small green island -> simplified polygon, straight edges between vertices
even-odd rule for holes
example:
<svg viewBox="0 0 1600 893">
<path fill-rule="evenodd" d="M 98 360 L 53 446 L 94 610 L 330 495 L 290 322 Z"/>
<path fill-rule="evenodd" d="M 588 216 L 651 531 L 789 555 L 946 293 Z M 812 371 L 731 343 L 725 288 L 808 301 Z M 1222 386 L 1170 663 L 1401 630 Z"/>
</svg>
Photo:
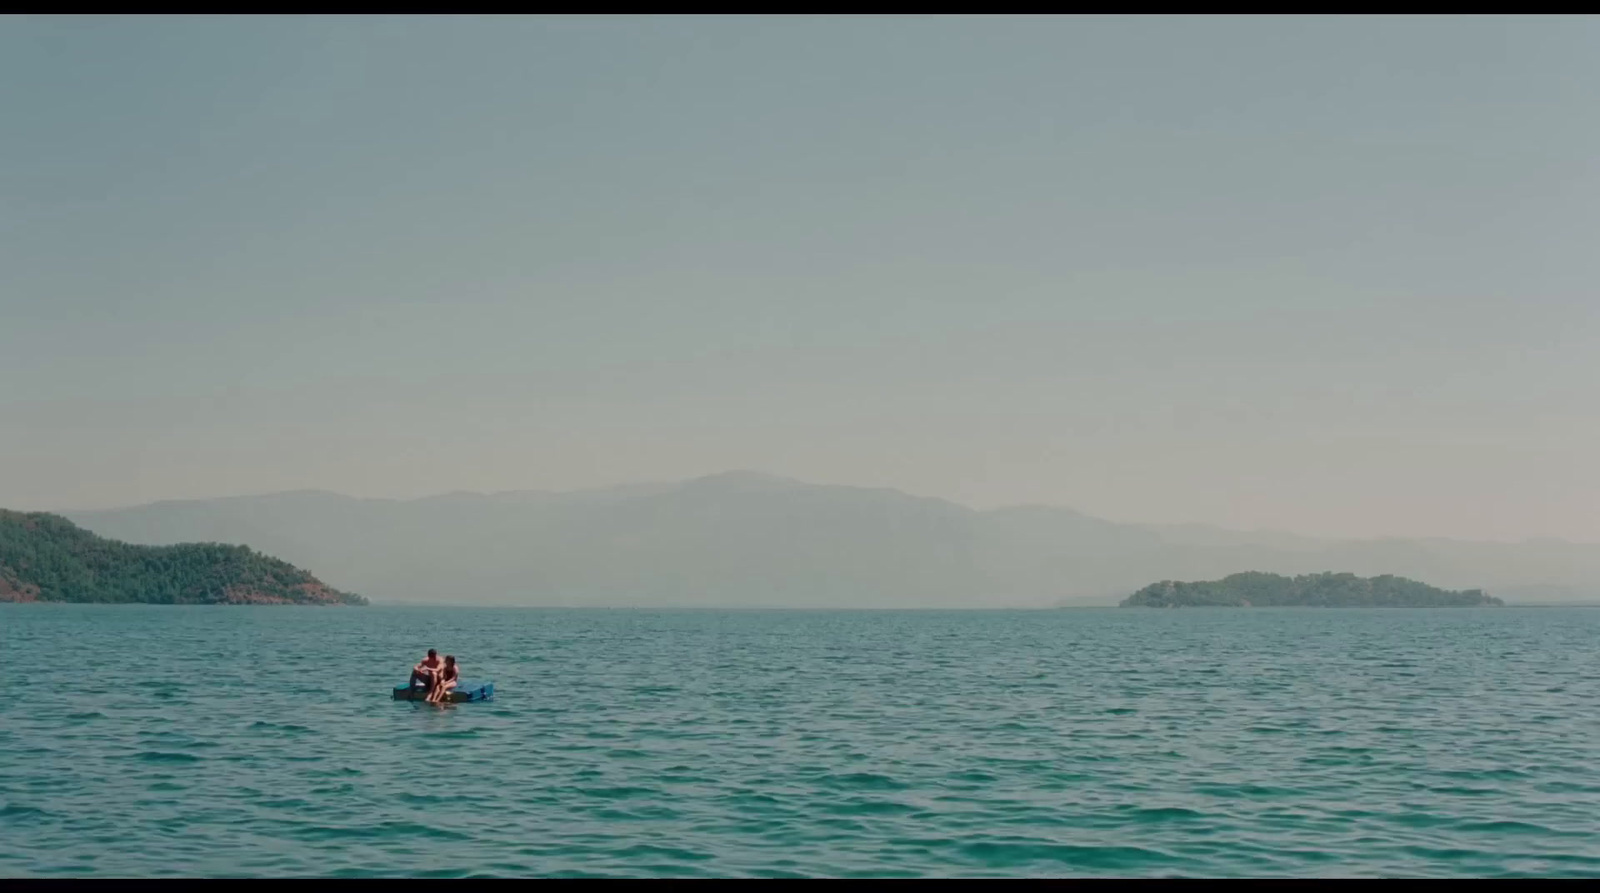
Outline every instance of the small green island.
<svg viewBox="0 0 1600 893">
<path fill-rule="evenodd" d="M 61 517 L 46 513 L 25 513 L 0 509 L 0 602 L 58 602 L 95 603 L 364 605 L 366 598 L 332 589 L 304 570 L 239 545 L 200 543 L 165 546 L 142 546 L 101 538 Z"/>
<path fill-rule="evenodd" d="M 1401 577 L 1386 575 L 1364 578 L 1348 573 L 1321 573 L 1291 577 L 1259 572 L 1244 572 L 1215 581 L 1189 582 L 1165 581 L 1145 587 L 1124 600 L 1120 606 L 1168 608 L 1189 607 L 1454 607 L 1503 606 L 1503 602 L 1479 590 L 1449 591 Z"/>
</svg>

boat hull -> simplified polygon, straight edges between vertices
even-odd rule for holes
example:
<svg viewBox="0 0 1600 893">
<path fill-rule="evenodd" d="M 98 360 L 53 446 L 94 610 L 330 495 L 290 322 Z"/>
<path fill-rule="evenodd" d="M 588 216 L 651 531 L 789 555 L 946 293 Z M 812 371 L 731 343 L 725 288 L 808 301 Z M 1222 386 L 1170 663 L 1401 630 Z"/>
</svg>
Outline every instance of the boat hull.
<svg viewBox="0 0 1600 893">
<path fill-rule="evenodd" d="M 444 699 L 451 703 L 460 703 L 492 700 L 494 693 L 494 682 L 462 682 Z M 393 688 L 393 700 L 422 701 L 428 696 L 426 687 L 401 684 Z"/>
</svg>

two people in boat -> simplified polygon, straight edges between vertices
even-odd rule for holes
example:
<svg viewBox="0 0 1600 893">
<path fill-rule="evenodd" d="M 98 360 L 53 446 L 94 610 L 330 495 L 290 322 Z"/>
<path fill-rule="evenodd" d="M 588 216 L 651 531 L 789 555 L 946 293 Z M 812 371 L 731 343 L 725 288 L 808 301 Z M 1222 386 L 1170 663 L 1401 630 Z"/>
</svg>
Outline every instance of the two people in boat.
<svg viewBox="0 0 1600 893">
<path fill-rule="evenodd" d="M 430 703 L 441 703 L 456 686 L 459 680 L 459 668 L 453 655 L 446 655 L 441 663 L 436 650 L 429 649 L 425 658 L 413 667 L 409 684 L 414 688 L 420 681 L 428 690 L 425 700 Z"/>
</svg>

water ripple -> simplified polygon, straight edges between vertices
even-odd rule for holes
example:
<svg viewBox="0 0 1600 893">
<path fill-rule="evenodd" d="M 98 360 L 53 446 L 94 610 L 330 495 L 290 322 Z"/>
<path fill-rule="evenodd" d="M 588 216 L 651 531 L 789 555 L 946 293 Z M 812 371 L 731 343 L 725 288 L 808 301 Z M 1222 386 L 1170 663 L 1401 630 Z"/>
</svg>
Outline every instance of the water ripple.
<svg viewBox="0 0 1600 893">
<path fill-rule="evenodd" d="M 19 665 L 50 668 L 48 710 L 13 676 L 0 677 L 0 876 L 664 877 L 1187 876 L 1600 877 L 1600 612 L 1583 610 L 1399 611 L 718 612 L 236 608 L 0 605 L 0 649 Z M 460 655 L 469 673 L 496 679 L 498 701 L 441 708 L 388 700 L 389 688 L 428 646 Z"/>
</svg>

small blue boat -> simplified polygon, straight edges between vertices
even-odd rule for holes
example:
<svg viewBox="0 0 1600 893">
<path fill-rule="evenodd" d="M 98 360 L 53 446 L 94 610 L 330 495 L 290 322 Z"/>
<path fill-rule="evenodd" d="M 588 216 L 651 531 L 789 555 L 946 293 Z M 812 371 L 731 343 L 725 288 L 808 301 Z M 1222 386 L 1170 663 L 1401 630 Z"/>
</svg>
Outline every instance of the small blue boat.
<svg viewBox="0 0 1600 893">
<path fill-rule="evenodd" d="M 494 683 L 490 681 L 460 681 L 445 700 L 452 703 L 459 703 L 492 700 L 494 693 Z M 407 684 L 396 685 L 393 691 L 393 700 L 423 701 L 427 695 L 427 688 L 420 684 L 414 686 Z"/>
</svg>

